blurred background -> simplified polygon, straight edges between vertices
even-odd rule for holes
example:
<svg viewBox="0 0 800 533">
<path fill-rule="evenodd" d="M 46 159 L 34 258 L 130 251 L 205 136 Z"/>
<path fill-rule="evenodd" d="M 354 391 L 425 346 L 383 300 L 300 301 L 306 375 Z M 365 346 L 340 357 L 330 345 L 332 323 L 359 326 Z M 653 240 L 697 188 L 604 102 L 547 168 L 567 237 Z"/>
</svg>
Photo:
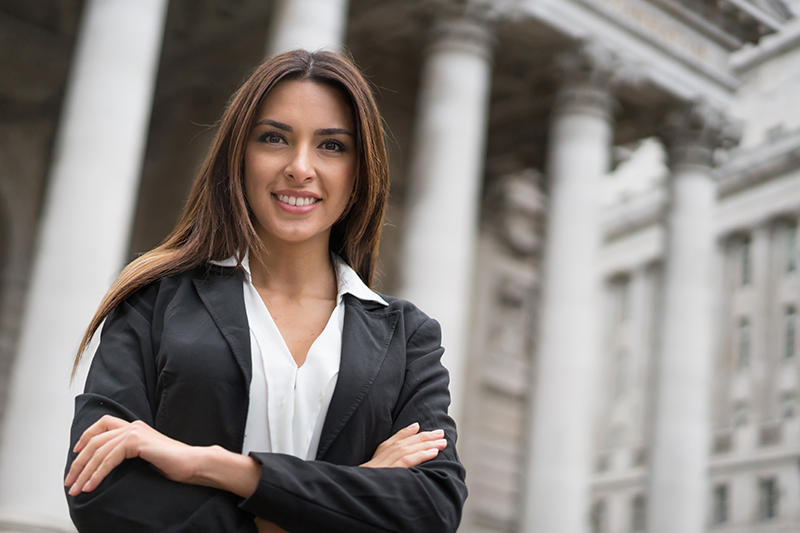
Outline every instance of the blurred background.
<svg viewBox="0 0 800 533">
<path fill-rule="evenodd" d="M 223 107 L 250 70 L 266 56 L 297 47 L 347 49 L 373 84 L 386 125 L 393 183 L 376 290 L 410 299 L 442 324 L 462 460 L 467 466 L 470 495 L 459 532 L 601 533 L 800 532 L 799 280 L 797 234 L 800 199 L 800 0 L 0 0 L 0 532 L 72 532 L 61 485 L 74 394 L 81 389 L 85 366 L 70 387 L 70 360 L 101 297 L 126 262 L 159 243 L 174 225 Z"/>
</svg>

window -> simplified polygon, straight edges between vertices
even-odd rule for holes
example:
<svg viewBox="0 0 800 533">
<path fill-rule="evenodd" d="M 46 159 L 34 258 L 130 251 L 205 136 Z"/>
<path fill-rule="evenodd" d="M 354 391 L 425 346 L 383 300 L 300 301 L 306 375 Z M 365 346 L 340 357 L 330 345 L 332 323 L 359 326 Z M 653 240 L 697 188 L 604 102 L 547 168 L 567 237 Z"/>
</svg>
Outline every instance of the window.
<svg viewBox="0 0 800 533">
<path fill-rule="evenodd" d="M 751 242 L 749 237 L 742 241 L 741 250 L 741 285 L 746 286 L 750 284 L 752 280 L 751 253 Z"/>
<path fill-rule="evenodd" d="M 777 517 L 778 513 L 778 498 L 779 494 L 776 479 L 772 478 L 768 478 L 759 480 L 759 518 L 762 520 L 769 520 Z"/>
<path fill-rule="evenodd" d="M 720 432 L 714 435 L 712 449 L 712 453 L 716 455 L 728 453 L 731 451 L 732 443 L 732 436 L 730 432 L 724 431 L 726 432 Z M 738 425 L 738 421 L 734 419 L 734 424 Z"/>
<path fill-rule="evenodd" d="M 727 523 L 729 518 L 729 501 L 728 486 L 725 484 L 714 486 L 713 497 L 712 524 L 719 525 Z"/>
<path fill-rule="evenodd" d="M 784 355 L 785 359 L 792 359 L 795 354 L 796 310 L 792 305 L 786 308 L 784 316 Z"/>
<path fill-rule="evenodd" d="M 795 394 L 792 390 L 792 392 L 785 392 L 781 394 L 779 398 L 781 409 L 781 416 L 784 420 L 788 420 L 793 418 L 795 414 Z"/>
<path fill-rule="evenodd" d="M 627 350 L 623 349 L 617 353 L 615 364 L 615 371 L 614 394 L 615 399 L 621 399 L 626 395 L 628 388 L 630 359 Z"/>
<path fill-rule="evenodd" d="M 750 329 L 749 320 L 746 318 L 742 318 L 739 323 L 738 332 L 738 342 L 737 367 L 739 369 L 743 369 L 747 367 L 749 363 L 750 353 Z"/>
<path fill-rule="evenodd" d="M 627 438 L 627 431 L 625 426 L 621 423 L 617 423 L 611 427 L 610 434 L 610 441 L 611 447 L 616 448 L 622 447 L 625 443 Z"/>
<path fill-rule="evenodd" d="M 797 224 L 795 223 L 788 227 L 786 233 L 786 272 L 791 273 L 795 272 L 797 268 Z"/>
<path fill-rule="evenodd" d="M 611 283 L 611 292 L 613 300 L 613 310 L 615 323 L 618 325 L 627 323 L 630 318 L 630 279 L 626 276 L 616 276 Z"/>
<path fill-rule="evenodd" d="M 599 500 L 594 503 L 592 507 L 590 521 L 591 519 L 591 529 L 592 533 L 605 533 L 606 511 L 606 506 L 604 500 Z"/>
<path fill-rule="evenodd" d="M 632 525 L 631 529 L 632 533 L 644 533 L 646 526 L 646 499 L 644 495 L 639 494 L 634 497 L 632 504 L 632 519 L 631 523 Z"/>
<path fill-rule="evenodd" d="M 610 457 L 608 453 L 600 453 L 596 459 L 595 469 L 597 473 L 601 473 L 605 472 L 609 469 L 610 465 Z"/>
<path fill-rule="evenodd" d="M 734 425 L 737 427 L 745 426 L 748 421 L 748 406 L 747 402 L 743 401 L 739 401 L 734 404 L 733 411 L 733 417 Z"/>
<path fill-rule="evenodd" d="M 621 283 L 620 290 L 620 318 L 621 322 L 626 323 L 630 318 L 631 308 L 630 297 L 630 279 L 626 279 Z"/>
</svg>

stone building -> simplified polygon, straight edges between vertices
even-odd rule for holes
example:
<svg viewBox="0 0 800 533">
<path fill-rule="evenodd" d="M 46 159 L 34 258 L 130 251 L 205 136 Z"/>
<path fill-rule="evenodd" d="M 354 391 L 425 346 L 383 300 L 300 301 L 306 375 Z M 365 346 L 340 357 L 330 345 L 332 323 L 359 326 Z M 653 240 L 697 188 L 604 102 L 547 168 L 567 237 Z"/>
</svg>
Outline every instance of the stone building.
<svg viewBox="0 0 800 533">
<path fill-rule="evenodd" d="M 800 32 L 800 1 L 775 0 L 0 0 L 0 515 L 0 531 L 70 531 L 61 482 L 74 389 L 69 384 L 70 359 L 98 301 L 125 262 L 158 243 L 173 226 L 217 117 L 249 69 L 268 54 L 294 47 L 346 46 L 377 88 L 388 131 L 393 182 L 377 290 L 409 298 L 441 323 L 470 494 L 461 532 L 654 533 L 800 531 L 799 278 L 797 228 L 800 207 Z"/>
</svg>

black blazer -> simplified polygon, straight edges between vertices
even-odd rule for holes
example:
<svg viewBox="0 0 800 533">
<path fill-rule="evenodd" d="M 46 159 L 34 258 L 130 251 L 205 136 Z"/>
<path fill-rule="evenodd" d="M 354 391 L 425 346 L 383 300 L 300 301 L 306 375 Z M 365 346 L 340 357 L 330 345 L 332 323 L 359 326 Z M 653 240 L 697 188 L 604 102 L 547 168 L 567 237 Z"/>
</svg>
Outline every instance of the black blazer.
<svg viewBox="0 0 800 533">
<path fill-rule="evenodd" d="M 254 514 L 273 522 L 291 532 L 447 532 L 456 530 L 466 496 L 465 473 L 455 451 L 456 428 L 448 414 L 448 375 L 441 363 L 440 326 L 408 302 L 387 297 L 388 307 L 346 295 L 340 373 L 323 428 L 316 461 L 306 461 L 287 455 L 267 453 L 250 454 L 264 466 L 256 492 L 245 501 L 228 492 L 169 481 L 141 459 L 126 460 L 111 473 L 95 491 L 67 498 L 73 521 L 82 533 L 203 532 L 255 532 Z M 243 297 L 242 272 L 228 268 L 205 267 L 163 279 L 135 293 L 107 318 L 82 396 L 78 396 L 71 436 L 71 448 L 85 429 L 105 414 L 145 422 L 170 437 L 195 446 L 219 445 L 241 454 L 248 406 L 251 371 L 250 338 Z M 369 460 L 380 443 L 414 421 L 424 430 L 443 428 L 449 446 L 434 459 L 411 469 L 373 469 L 356 467 Z M 76 455 L 70 452 L 67 470 Z"/>
</svg>

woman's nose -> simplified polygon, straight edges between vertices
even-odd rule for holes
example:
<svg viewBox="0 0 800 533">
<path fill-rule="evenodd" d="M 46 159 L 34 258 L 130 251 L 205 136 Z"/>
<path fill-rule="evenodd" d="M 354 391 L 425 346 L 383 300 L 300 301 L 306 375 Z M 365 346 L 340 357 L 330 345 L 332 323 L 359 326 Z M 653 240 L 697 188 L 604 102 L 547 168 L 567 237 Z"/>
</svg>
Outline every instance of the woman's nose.
<svg viewBox="0 0 800 533">
<path fill-rule="evenodd" d="M 314 169 L 312 159 L 312 155 L 309 149 L 304 147 L 298 147 L 294 152 L 291 159 L 288 163 L 285 169 L 286 176 L 300 183 L 302 183 L 314 177 Z"/>
</svg>

